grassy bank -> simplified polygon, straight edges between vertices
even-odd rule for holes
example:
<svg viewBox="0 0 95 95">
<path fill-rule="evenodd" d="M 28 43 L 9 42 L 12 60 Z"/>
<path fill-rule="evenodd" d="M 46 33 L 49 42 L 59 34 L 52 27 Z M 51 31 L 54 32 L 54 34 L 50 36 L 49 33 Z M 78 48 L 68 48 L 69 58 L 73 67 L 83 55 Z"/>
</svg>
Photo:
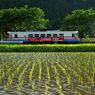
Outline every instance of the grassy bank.
<svg viewBox="0 0 95 95">
<path fill-rule="evenodd" d="M 31 44 L 0 44 L 0 52 L 84 52 L 88 51 L 89 52 L 94 52 L 95 50 L 95 44 L 39 44 L 35 45 Z"/>
</svg>

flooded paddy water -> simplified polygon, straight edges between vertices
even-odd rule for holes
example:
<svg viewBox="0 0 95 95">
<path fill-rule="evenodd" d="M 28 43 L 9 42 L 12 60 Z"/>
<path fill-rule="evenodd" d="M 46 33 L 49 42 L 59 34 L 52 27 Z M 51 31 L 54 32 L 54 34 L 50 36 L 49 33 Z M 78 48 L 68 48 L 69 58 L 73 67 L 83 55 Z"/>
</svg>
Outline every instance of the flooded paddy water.
<svg viewBox="0 0 95 95">
<path fill-rule="evenodd" d="M 33 53 L 0 53 L 0 95 L 95 95 L 95 53 L 75 52 L 77 53 L 67 52 L 62 53 L 54 52 L 47 52 L 45 53 L 39 52 Z"/>
</svg>

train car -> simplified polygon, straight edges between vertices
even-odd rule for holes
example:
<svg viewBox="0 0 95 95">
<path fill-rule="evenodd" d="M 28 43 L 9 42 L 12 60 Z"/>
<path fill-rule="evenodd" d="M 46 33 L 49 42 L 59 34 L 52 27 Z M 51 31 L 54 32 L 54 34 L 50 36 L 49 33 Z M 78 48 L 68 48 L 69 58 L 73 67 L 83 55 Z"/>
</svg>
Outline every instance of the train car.
<svg viewBox="0 0 95 95">
<path fill-rule="evenodd" d="M 45 31 L 31 31 L 17 32 L 8 32 L 9 36 L 7 40 L 10 41 L 18 41 L 29 42 L 33 42 L 37 43 L 38 42 L 43 42 L 41 43 L 46 42 L 55 42 L 53 43 L 62 42 L 80 42 L 80 40 L 78 36 L 78 31 L 67 31 L 53 30 L 49 30 Z"/>
</svg>

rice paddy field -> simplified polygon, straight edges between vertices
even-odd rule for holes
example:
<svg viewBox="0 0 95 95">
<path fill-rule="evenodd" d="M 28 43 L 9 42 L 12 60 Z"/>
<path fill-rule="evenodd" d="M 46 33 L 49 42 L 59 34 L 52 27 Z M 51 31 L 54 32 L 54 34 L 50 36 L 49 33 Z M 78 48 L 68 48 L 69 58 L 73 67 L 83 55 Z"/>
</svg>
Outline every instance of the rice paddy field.
<svg viewBox="0 0 95 95">
<path fill-rule="evenodd" d="M 22 53 L 24 52 L 18 53 L 2 53 L 4 52 L 0 53 L 0 95 L 95 95 L 95 53 L 93 52 L 63 52 L 40 52 Z"/>
</svg>

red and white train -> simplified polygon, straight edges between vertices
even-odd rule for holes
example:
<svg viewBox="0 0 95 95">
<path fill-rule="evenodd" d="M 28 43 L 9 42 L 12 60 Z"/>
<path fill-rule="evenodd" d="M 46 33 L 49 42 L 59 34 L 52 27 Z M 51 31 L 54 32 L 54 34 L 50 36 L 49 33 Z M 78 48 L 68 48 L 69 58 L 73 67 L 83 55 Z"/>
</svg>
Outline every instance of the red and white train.
<svg viewBox="0 0 95 95">
<path fill-rule="evenodd" d="M 8 41 L 22 41 L 23 43 L 26 42 L 43 42 L 41 43 L 46 42 L 55 42 L 53 43 L 60 42 L 80 42 L 80 40 L 78 36 L 78 31 L 67 31 L 53 30 L 48 30 L 46 31 L 32 31 L 18 32 L 8 32 L 9 36 Z"/>
</svg>

